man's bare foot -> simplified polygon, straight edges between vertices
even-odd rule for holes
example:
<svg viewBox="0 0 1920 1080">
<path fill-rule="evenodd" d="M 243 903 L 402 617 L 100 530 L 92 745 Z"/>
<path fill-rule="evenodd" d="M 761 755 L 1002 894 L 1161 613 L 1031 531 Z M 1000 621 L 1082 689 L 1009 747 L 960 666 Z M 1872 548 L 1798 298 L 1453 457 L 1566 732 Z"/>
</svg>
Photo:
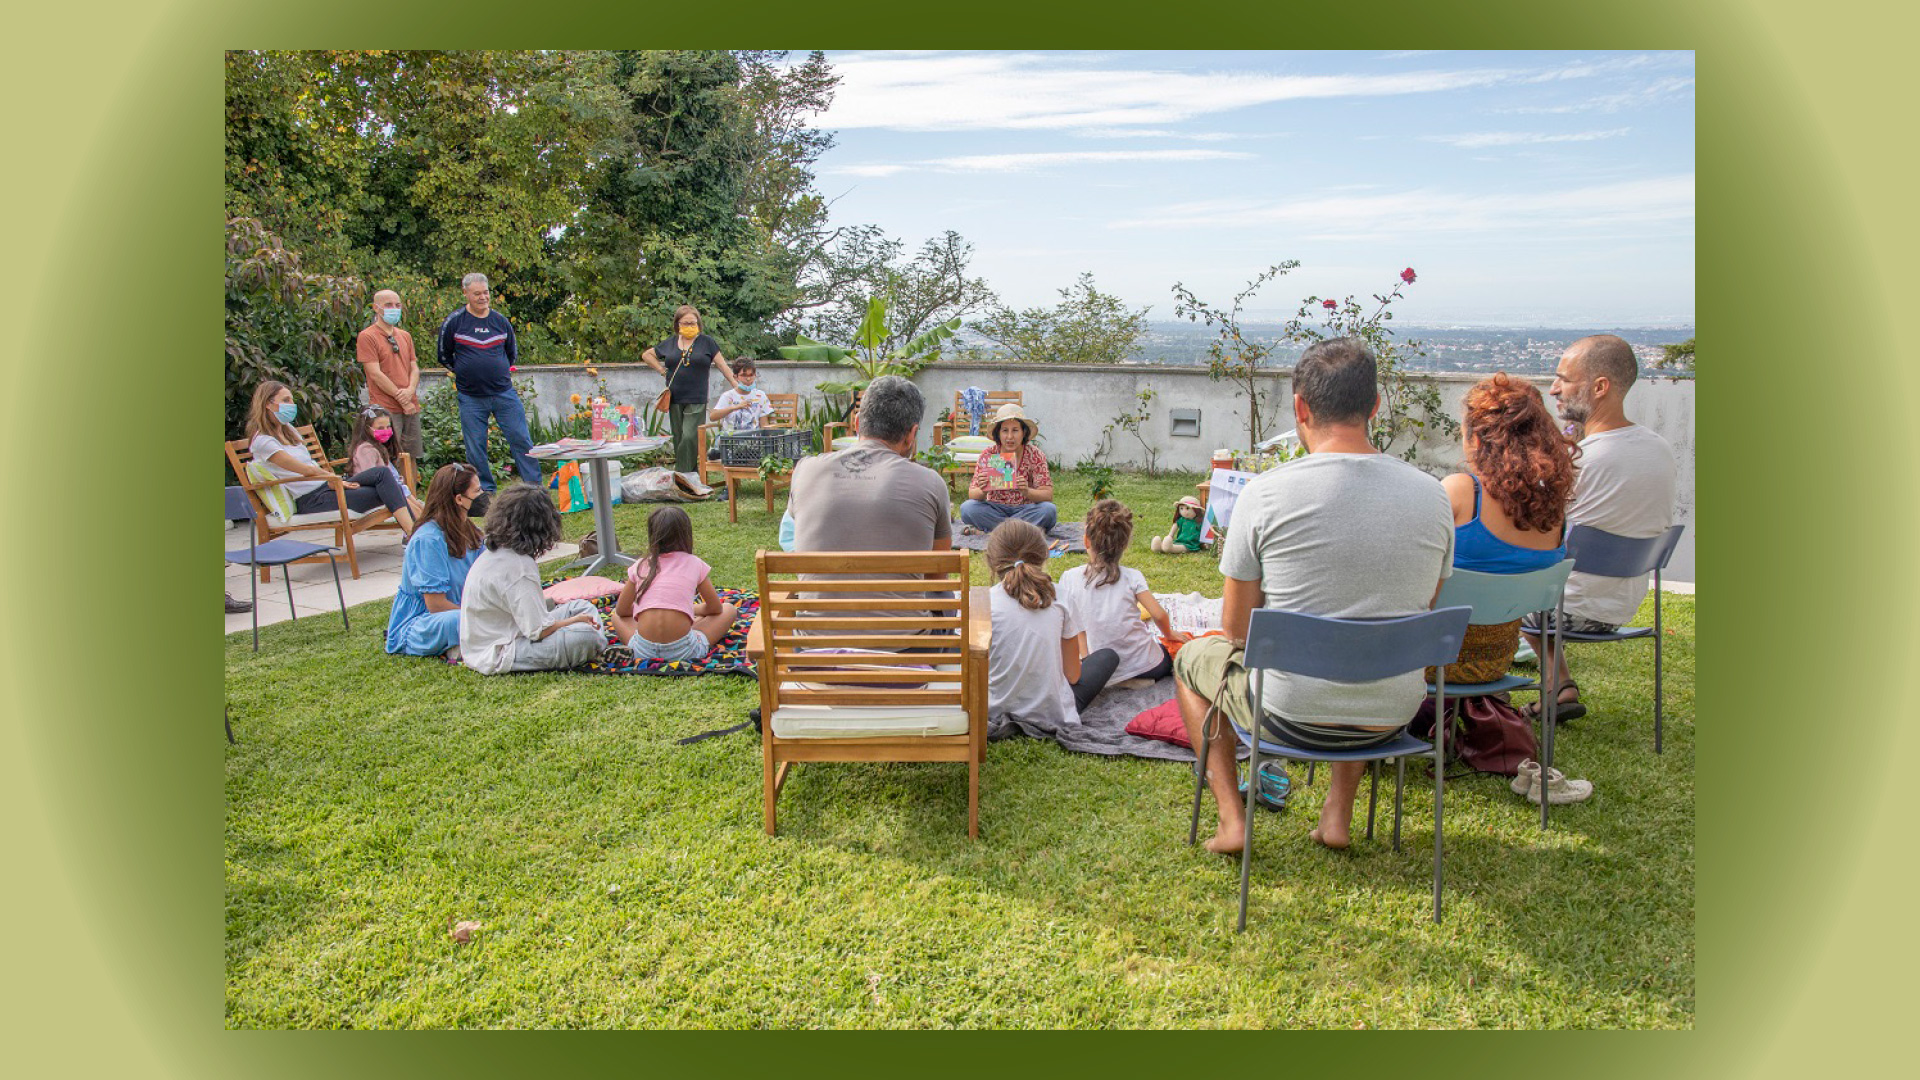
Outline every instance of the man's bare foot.
<svg viewBox="0 0 1920 1080">
<path fill-rule="evenodd" d="M 1324 846 L 1334 850 L 1346 850 L 1350 844 L 1350 835 L 1346 829 L 1335 830 L 1325 824 L 1314 828 L 1310 833 L 1310 839 Z"/>
<path fill-rule="evenodd" d="M 1238 822 L 1230 823 L 1226 820 L 1222 819 L 1214 836 L 1204 841 L 1204 847 L 1215 854 L 1234 855 L 1240 854 L 1244 849 L 1246 825 L 1244 818 Z"/>
</svg>

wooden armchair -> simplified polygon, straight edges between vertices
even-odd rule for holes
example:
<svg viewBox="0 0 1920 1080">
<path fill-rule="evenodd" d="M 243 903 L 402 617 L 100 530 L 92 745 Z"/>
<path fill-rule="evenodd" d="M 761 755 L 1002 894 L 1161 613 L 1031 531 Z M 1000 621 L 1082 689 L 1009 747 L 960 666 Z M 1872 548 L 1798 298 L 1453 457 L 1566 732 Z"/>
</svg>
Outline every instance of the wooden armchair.
<svg viewBox="0 0 1920 1080">
<path fill-rule="evenodd" d="M 764 428 L 775 427 L 792 429 L 798 426 L 799 398 L 798 393 L 771 393 L 767 395 L 772 406 L 772 411 L 761 419 L 760 426 Z M 719 422 L 710 421 L 699 426 L 697 449 L 700 476 L 703 482 L 710 482 L 710 478 L 717 477 L 724 481 L 724 470 L 720 462 L 708 460 L 709 449 L 721 426 Z"/>
<path fill-rule="evenodd" d="M 758 667 L 762 716 L 764 828 L 770 836 L 776 832 L 776 802 L 793 765 L 798 762 L 921 761 L 966 762 L 969 771 L 968 836 L 978 836 L 979 775 L 986 742 L 987 700 L 986 661 L 991 625 L 987 604 L 969 592 L 967 552 L 851 552 L 794 554 L 760 551 L 756 558 L 761 606 L 747 646 Z M 798 581 L 798 575 L 860 575 Z M 879 590 L 890 594 L 884 598 L 854 595 Z M 873 633 L 878 623 L 902 633 Z M 874 610 L 899 614 L 875 619 Z M 911 645 L 916 652 L 888 652 Z"/>
<path fill-rule="evenodd" d="M 824 425 L 822 436 L 825 444 L 819 448 L 822 453 L 832 451 L 835 438 L 858 434 L 857 417 L 862 395 L 860 391 L 855 391 L 852 398 L 849 420 L 832 422 Z"/>
<path fill-rule="evenodd" d="M 963 409 L 961 392 L 956 391 L 948 422 L 934 424 L 929 431 L 934 445 L 942 445 L 964 432 L 959 429 L 969 426 Z M 991 390 L 986 392 L 986 410 L 982 417 L 983 428 L 988 418 L 1003 405 L 1011 403 L 1024 407 L 1023 392 L 1016 390 Z M 989 434 L 983 430 L 982 435 Z"/>
<path fill-rule="evenodd" d="M 297 481 L 293 479 L 257 481 L 248 475 L 246 467 L 253 459 L 248 439 L 224 442 L 225 452 L 240 486 L 245 490 L 256 511 L 254 523 L 261 544 L 288 533 L 326 529 L 334 532 L 336 547 L 345 548 L 352 578 L 359 577 L 353 537 L 372 528 L 400 528 L 384 506 L 357 513 L 346 508 L 343 479 L 336 475 L 325 481 L 335 489 L 337 507 L 333 510 L 285 517 L 276 514 L 263 496 L 263 491 Z M 331 472 L 334 467 L 345 463 L 348 459 L 327 459 L 312 424 L 296 428 L 315 463 Z M 397 454 L 395 464 L 409 488 L 418 498 L 419 490 L 415 466 L 410 455 L 402 451 Z M 260 566 L 260 581 L 270 582 L 270 567 Z M 316 555 L 298 562 L 321 562 L 326 556 Z"/>
</svg>

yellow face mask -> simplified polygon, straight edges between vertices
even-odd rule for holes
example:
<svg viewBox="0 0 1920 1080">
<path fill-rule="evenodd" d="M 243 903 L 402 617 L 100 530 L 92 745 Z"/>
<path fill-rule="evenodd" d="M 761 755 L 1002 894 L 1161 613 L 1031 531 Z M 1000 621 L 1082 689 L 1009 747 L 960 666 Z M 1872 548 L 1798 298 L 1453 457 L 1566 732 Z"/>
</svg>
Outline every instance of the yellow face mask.
<svg viewBox="0 0 1920 1080">
<path fill-rule="evenodd" d="M 684 340 L 690 341 L 697 337 L 699 331 L 697 327 L 691 328 L 681 326 L 678 330 L 679 337 Z"/>
</svg>

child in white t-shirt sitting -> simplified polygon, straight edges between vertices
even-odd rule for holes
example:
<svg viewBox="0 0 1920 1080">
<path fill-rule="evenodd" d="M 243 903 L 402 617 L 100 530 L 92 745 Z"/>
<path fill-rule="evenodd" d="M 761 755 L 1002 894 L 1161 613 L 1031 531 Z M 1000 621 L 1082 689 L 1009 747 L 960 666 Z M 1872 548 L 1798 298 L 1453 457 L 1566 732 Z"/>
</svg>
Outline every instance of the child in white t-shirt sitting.
<svg viewBox="0 0 1920 1080">
<path fill-rule="evenodd" d="M 1119 659 L 1110 679 L 1115 682 L 1135 679 L 1156 680 L 1172 674 L 1172 657 L 1161 640 L 1184 641 L 1188 636 L 1173 630 L 1165 609 L 1157 602 L 1142 573 L 1120 564 L 1133 536 L 1133 513 L 1122 502 L 1104 498 L 1091 508 L 1084 523 L 1088 562 L 1065 573 L 1058 589 L 1080 618 L 1090 649 L 1112 649 Z M 1159 630 L 1158 637 L 1138 615 L 1143 608 Z"/>
<path fill-rule="evenodd" d="M 773 407 L 767 394 L 756 387 L 757 366 L 751 358 L 741 358 L 732 364 L 738 387 L 730 387 L 721 394 L 710 409 L 708 420 L 720 424 L 724 432 L 745 432 L 757 429 L 762 419 L 772 413 Z M 710 452 L 717 456 L 717 449 Z"/>
<path fill-rule="evenodd" d="M 989 715 L 1047 726 L 1079 723 L 1079 715 L 1112 675 L 1119 658 L 1110 648 L 1083 655 L 1086 640 L 1075 611 L 1059 597 L 1045 569 L 1049 555 L 1046 537 L 1035 524 L 1012 518 L 999 525 L 989 537 L 985 557 L 998 582 L 990 591 L 993 642 L 988 657 Z"/>
</svg>

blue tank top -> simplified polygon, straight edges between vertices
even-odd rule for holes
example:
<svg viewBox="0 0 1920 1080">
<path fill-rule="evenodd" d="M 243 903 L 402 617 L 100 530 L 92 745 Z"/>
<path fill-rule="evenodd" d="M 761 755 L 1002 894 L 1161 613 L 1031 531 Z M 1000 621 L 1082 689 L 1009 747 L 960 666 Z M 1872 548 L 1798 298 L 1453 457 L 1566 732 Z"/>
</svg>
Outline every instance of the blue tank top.
<svg viewBox="0 0 1920 1080">
<path fill-rule="evenodd" d="M 1480 520 L 1481 504 L 1481 486 L 1477 477 L 1469 474 L 1474 486 L 1474 516 L 1469 522 L 1456 528 L 1454 563 L 1455 568 L 1495 574 L 1512 574 L 1529 572 L 1553 566 L 1565 559 L 1565 543 L 1550 549 L 1538 550 L 1513 545 L 1494 536 Z"/>
</svg>

